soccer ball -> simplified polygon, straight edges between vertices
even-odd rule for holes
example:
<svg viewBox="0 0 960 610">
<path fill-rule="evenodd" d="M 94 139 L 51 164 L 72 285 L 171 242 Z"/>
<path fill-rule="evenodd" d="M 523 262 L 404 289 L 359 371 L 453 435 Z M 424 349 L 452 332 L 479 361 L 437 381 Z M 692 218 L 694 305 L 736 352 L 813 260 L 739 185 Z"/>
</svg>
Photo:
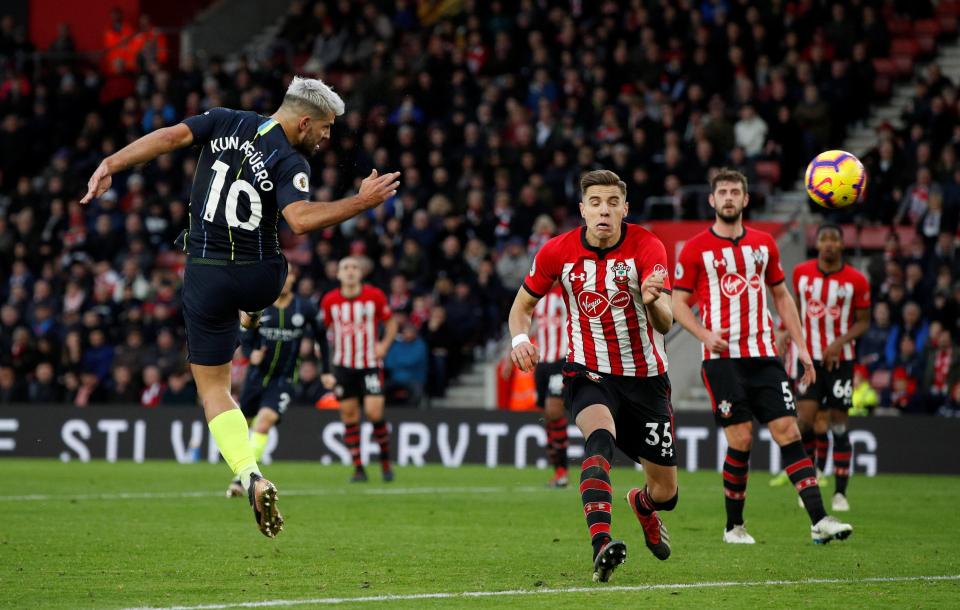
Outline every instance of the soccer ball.
<svg viewBox="0 0 960 610">
<path fill-rule="evenodd" d="M 854 204 L 861 197 L 866 185 L 866 172 L 858 158 L 852 154 L 841 150 L 830 150 L 819 154 L 808 165 L 805 175 L 805 184 L 807 193 L 814 202 L 823 207 L 833 209 L 841 208 Z"/>
</svg>

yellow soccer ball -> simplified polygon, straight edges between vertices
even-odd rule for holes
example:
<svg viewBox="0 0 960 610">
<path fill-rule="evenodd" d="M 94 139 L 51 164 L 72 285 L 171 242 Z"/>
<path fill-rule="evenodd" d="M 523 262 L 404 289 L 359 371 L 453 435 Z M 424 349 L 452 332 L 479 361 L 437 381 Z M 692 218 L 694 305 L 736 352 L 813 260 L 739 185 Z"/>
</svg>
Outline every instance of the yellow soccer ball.
<svg viewBox="0 0 960 610">
<path fill-rule="evenodd" d="M 866 187 L 866 172 L 860 160 L 853 154 L 840 150 L 830 150 L 819 154 L 808 164 L 805 175 L 805 185 L 807 193 L 814 202 L 823 207 L 831 209 L 842 208 L 856 203 L 862 196 Z"/>
</svg>

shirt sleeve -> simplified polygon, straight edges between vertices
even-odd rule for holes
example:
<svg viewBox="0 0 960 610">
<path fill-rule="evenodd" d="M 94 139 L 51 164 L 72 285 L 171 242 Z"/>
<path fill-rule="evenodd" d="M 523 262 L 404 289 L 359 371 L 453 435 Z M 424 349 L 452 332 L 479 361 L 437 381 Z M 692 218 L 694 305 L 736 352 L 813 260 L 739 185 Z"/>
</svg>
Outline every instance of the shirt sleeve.
<svg viewBox="0 0 960 610">
<path fill-rule="evenodd" d="M 769 240 L 769 260 L 766 269 L 765 276 L 765 280 L 768 286 L 774 286 L 785 281 L 785 275 L 781 263 L 779 250 L 776 243 L 771 237 Z"/>
<path fill-rule="evenodd" d="M 233 117 L 233 111 L 220 107 L 216 107 L 209 110 L 201 114 L 190 117 L 184 120 L 183 124 L 187 125 L 193 134 L 195 145 L 203 145 L 214 137 L 216 130 L 224 124 L 229 122 Z"/>
<path fill-rule="evenodd" d="M 521 286 L 533 296 L 539 299 L 548 293 L 559 275 L 559 270 L 561 266 L 560 257 L 557 251 L 558 247 L 556 239 L 550 239 L 540 250 L 535 257 L 530 269 Z"/>
<path fill-rule="evenodd" d="M 659 238 L 652 234 L 644 242 L 639 258 L 640 266 L 640 285 L 651 275 L 660 275 L 664 277 L 664 282 L 663 291 L 669 294 L 671 291 L 671 284 L 669 274 L 667 270 L 668 261 L 664 244 Z"/>
<path fill-rule="evenodd" d="M 310 185 L 310 166 L 300 155 L 292 155 L 283 161 L 278 173 L 276 192 L 277 207 L 281 210 L 288 205 L 297 201 L 304 201 L 309 199 Z"/>
<path fill-rule="evenodd" d="M 673 288 L 689 292 L 694 292 L 701 272 L 702 262 L 702 258 L 696 251 L 694 246 L 688 241 L 681 250 L 676 265 L 675 264 Z"/>
</svg>

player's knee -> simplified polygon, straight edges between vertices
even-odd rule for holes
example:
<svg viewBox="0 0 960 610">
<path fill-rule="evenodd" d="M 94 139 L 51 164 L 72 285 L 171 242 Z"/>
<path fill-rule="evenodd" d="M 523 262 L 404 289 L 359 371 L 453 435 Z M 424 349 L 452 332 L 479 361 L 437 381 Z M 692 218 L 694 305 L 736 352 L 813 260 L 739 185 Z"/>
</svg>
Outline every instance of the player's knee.
<svg viewBox="0 0 960 610">
<path fill-rule="evenodd" d="M 595 455 L 601 455 L 608 463 L 612 460 L 615 444 L 615 440 L 612 434 L 607 429 L 599 429 L 591 433 L 585 444 L 584 453 L 587 457 Z"/>
<path fill-rule="evenodd" d="M 751 451 L 753 439 L 752 431 L 748 430 L 744 431 L 738 431 L 728 434 L 728 445 L 732 448 L 741 451 Z"/>
</svg>

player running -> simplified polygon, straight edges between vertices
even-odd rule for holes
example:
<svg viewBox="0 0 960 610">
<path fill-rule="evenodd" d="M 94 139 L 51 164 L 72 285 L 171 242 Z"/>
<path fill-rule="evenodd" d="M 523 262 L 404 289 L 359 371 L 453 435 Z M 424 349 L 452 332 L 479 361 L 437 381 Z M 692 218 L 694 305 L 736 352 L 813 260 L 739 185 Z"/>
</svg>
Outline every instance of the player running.
<svg viewBox="0 0 960 610">
<path fill-rule="evenodd" d="M 339 262 L 338 276 L 341 286 L 325 294 L 321 302 L 321 310 L 324 321 L 334 332 L 333 376 L 336 381 L 336 394 L 340 401 L 340 415 L 345 427 L 344 440 L 352 458 L 354 469 L 350 482 L 366 482 L 368 478 L 363 466 L 360 448 L 360 401 L 362 400 L 364 414 L 373 427 L 374 440 L 379 444 L 382 476 L 386 483 L 394 480 L 389 457 L 390 434 L 384 418 L 385 400 L 383 394 L 383 360 L 397 334 L 398 328 L 384 293 L 378 288 L 362 283 L 363 271 L 361 259 L 347 256 Z M 378 340 L 381 323 L 384 327 L 383 338 Z"/>
<path fill-rule="evenodd" d="M 567 355 L 566 301 L 562 286 L 556 283 L 544 297 L 538 301 L 533 313 L 533 327 L 536 332 L 536 345 L 540 354 L 540 360 L 537 364 L 534 373 L 538 407 L 544 410 L 544 420 L 547 436 L 547 448 L 548 460 L 554 469 L 554 475 L 548 483 L 548 487 L 563 488 L 568 485 L 568 421 L 565 415 L 562 395 L 563 391 L 563 364 Z"/>
<path fill-rule="evenodd" d="M 780 450 L 787 474 L 799 493 L 811 521 L 811 537 L 816 544 L 849 537 L 852 527 L 825 513 L 813 464 L 803 449 L 796 420 L 796 410 L 789 380 L 775 350 L 772 318 L 768 310 L 766 286 L 771 288 L 775 307 L 792 339 L 800 346 L 799 358 L 805 369 L 801 383 L 812 384 L 816 378 L 810 355 L 804 343 L 796 306 L 786 286 L 777 246 L 772 235 L 743 226 L 742 213 L 749 201 L 746 178 L 739 172 L 723 169 L 712 180 L 709 201 L 717 216 L 713 226 L 688 240 L 681 251 L 675 271 L 673 310 L 678 322 L 704 344 L 702 376 L 711 400 L 717 424 L 723 428 L 729 446 L 722 471 L 727 519 L 723 540 L 728 543 L 754 544 L 754 540 L 744 527 L 743 511 L 753 433 L 753 418 L 767 425 Z M 700 320 L 693 315 L 690 302 L 694 293 L 700 305 Z"/>
<path fill-rule="evenodd" d="M 241 330 L 241 348 L 250 361 L 240 398 L 240 408 L 248 422 L 252 422 L 251 443 L 255 458 L 259 463 L 265 450 L 270 429 L 279 423 L 290 402 L 298 376 L 302 339 L 309 334 L 320 351 L 322 373 L 329 374 L 329 351 L 326 335 L 318 309 L 310 300 L 294 293 L 294 288 L 298 276 L 295 266 L 288 264 L 288 274 L 280 295 L 271 307 L 263 311 L 258 328 Z M 241 496 L 246 493 L 238 477 L 229 484 L 227 497 Z"/>
<path fill-rule="evenodd" d="M 214 108 L 174 126 L 155 130 L 103 160 L 89 181 L 84 205 L 110 188 L 112 175 L 194 143 L 201 148 L 190 199 L 190 228 L 177 240 L 187 255 L 182 297 L 191 366 L 210 431 L 229 466 L 247 491 L 259 529 L 266 536 L 275 537 L 284 524 L 277 507 L 277 488 L 262 476 L 250 446 L 247 422 L 230 393 L 230 364 L 239 336 L 238 311 L 255 313 L 240 319 L 248 326 L 256 325 L 256 313 L 275 302 L 286 279 L 287 267 L 277 239 L 277 224 L 281 213 L 294 233 L 303 233 L 334 225 L 376 206 L 397 192 L 399 172 L 378 176 L 375 170 L 362 183 L 357 195 L 334 202 L 308 202 L 310 167 L 303 155 L 312 155 L 329 135 L 334 119 L 345 111 L 342 99 L 320 80 L 294 77 L 278 110 L 270 118 L 248 111 Z"/>
<path fill-rule="evenodd" d="M 677 473 L 672 410 L 663 335 L 672 326 L 666 253 L 661 240 L 640 226 L 622 222 L 628 210 L 625 183 L 612 171 L 598 170 L 586 173 L 581 180 L 582 200 L 579 206 L 586 225 L 550 239 L 538 253 L 509 314 L 513 363 L 523 371 L 533 370 L 540 358 L 540 350 L 528 340 L 532 313 L 556 281 L 561 284 L 568 316 L 568 357 L 563 367 L 565 404 L 586 440 L 579 487 L 593 550 L 594 581 L 607 582 L 618 565 L 626 559 L 626 544 L 611 535 L 612 489 L 609 474 L 615 446 L 644 467 L 646 487 L 630 489 L 626 499 L 642 528 L 647 546 L 659 560 L 670 557 L 669 536 L 656 511 L 672 511 L 678 500 Z"/>
<path fill-rule="evenodd" d="M 847 429 L 848 411 L 852 403 L 853 371 L 856 355 L 855 342 L 870 326 L 870 290 L 868 281 L 862 273 L 844 262 L 842 232 L 839 226 L 827 223 L 820 226 L 817 232 L 817 258 L 798 264 L 793 273 L 794 293 L 798 302 L 807 348 L 812 358 L 816 380 L 812 383 L 798 386 L 799 394 L 798 409 L 800 418 L 816 435 L 816 465 L 819 471 L 825 469 L 827 450 L 827 427 L 832 431 L 835 490 L 832 500 L 832 511 L 843 512 L 850 510 L 846 496 L 851 456 L 851 446 Z"/>
</svg>

